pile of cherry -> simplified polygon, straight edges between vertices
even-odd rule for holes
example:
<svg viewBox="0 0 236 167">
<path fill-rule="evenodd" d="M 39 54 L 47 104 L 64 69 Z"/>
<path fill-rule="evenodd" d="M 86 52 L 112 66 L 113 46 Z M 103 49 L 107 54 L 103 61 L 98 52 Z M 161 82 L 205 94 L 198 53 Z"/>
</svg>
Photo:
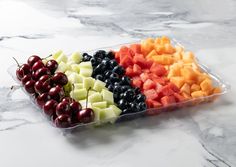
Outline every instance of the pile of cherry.
<svg viewBox="0 0 236 167">
<path fill-rule="evenodd" d="M 60 72 L 55 72 L 58 67 L 58 63 L 54 60 L 48 60 L 45 65 L 42 59 L 38 56 L 34 55 L 28 58 L 27 64 L 20 65 L 16 60 L 18 67 L 16 71 L 16 75 L 18 79 L 22 84 L 26 92 L 30 94 L 34 97 L 36 102 L 40 108 L 42 108 L 44 113 L 51 119 L 52 118 L 54 122 L 57 127 L 61 127 L 63 128 L 73 126 L 73 124 L 84 123 L 88 123 L 93 121 L 94 117 L 94 113 L 92 109 L 88 108 L 82 109 L 81 104 L 70 97 L 66 97 L 63 87 L 65 85 L 68 83 L 68 78 L 64 73 Z"/>
</svg>

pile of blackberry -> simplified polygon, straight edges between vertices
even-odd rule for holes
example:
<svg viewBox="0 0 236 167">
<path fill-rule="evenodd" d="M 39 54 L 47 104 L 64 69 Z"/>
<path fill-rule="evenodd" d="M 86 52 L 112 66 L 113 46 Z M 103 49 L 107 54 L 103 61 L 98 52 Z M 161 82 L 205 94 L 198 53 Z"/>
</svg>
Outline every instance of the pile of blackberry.
<svg viewBox="0 0 236 167">
<path fill-rule="evenodd" d="M 107 52 L 103 50 L 99 50 L 92 56 L 86 53 L 83 54 L 83 58 L 82 61 L 91 61 L 93 68 L 93 72 L 92 77 L 96 79 L 100 80 L 106 83 L 106 87 L 107 87 L 109 91 L 113 92 L 114 99 L 119 108 L 122 109 L 122 114 L 132 113 L 146 110 L 147 107 L 145 102 L 146 98 L 140 91 L 139 88 L 133 88 L 131 85 L 131 81 L 129 77 L 125 75 L 125 69 L 121 66 L 119 65 L 115 59 L 114 54 L 113 52 Z"/>
</svg>

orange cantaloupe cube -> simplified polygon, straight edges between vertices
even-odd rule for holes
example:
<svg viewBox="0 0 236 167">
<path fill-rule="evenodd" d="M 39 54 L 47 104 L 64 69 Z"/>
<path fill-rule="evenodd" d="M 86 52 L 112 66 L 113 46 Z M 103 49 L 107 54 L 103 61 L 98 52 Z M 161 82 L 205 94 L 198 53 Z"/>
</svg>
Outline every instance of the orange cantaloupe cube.
<svg viewBox="0 0 236 167">
<path fill-rule="evenodd" d="M 188 94 L 184 92 L 180 93 L 185 99 L 186 100 L 190 100 L 192 97 Z"/>
<path fill-rule="evenodd" d="M 177 45 L 175 46 L 176 52 L 183 52 L 184 50 L 184 48 L 182 47 L 183 46 Z"/>
<path fill-rule="evenodd" d="M 183 67 L 185 68 L 181 69 L 181 74 L 185 79 L 186 80 L 197 80 L 197 76 L 193 69 L 189 67 Z"/>
<path fill-rule="evenodd" d="M 170 44 L 171 41 L 170 40 L 167 36 L 162 36 L 161 39 L 161 43 L 162 45 L 166 44 Z"/>
<path fill-rule="evenodd" d="M 156 52 L 158 52 L 156 53 L 160 55 L 163 54 L 165 51 L 165 47 L 164 46 L 160 44 L 156 44 L 154 47 Z"/>
<path fill-rule="evenodd" d="M 169 65 L 174 63 L 174 59 L 171 55 L 167 54 L 164 54 L 159 56 L 153 57 L 153 59 L 154 61 L 160 64 L 165 65 Z"/>
<path fill-rule="evenodd" d="M 222 92 L 221 88 L 219 87 L 215 87 L 213 90 L 213 94 L 217 94 Z"/>
<path fill-rule="evenodd" d="M 201 90 L 201 87 L 197 84 L 193 84 L 191 87 L 191 92 L 193 92 Z"/>
<path fill-rule="evenodd" d="M 148 53 L 154 49 L 154 40 L 152 38 L 148 38 L 148 39 L 141 41 L 141 50 L 142 54 L 146 56 Z"/>
<path fill-rule="evenodd" d="M 205 79 L 205 80 L 201 82 L 200 86 L 202 91 L 211 91 L 213 89 L 212 82 L 210 79 Z"/>
<path fill-rule="evenodd" d="M 177 77 L 179 76 L 175 77 L 171 77 L 170 79 L 170 82 L 174 83 L 179 89 L 184 85 L 184 81 L 185 82 L 183 77 Z"/>
<path fill-rule="evenodd" d="M 207 95 L 206 92 L 202 91 L 194 91 L 196 92 L 192 92 L 191 95 L 193 98 L 197 98 L 206 96 Z"/>
<path fill-rule="evenodd" d="M 192 63 L 193 62 L 195 58 L 192 52 L 184 52 L 182 56 L 182 60 L 186 63 Z"/>
<path fill-rule="evenodd" d="M 182 54 L 179 52 L 175 52 L 173 55 L 173 56 L 175 59 L 177 61 L 182 59 Z"/>
<path fill-rule="evenodd" d="M 157 56 L 157 54 L 155 50 L 153 49 L 151 52 L 150 51 L 146 57 L 147 59 L 151 59 L 152 57 Z"/>
<path fill-rule="evenodd" d="M 183 92 L 189 95 L 190 95 L 191 91 L 190 90 L 190 85 L 186 83 L 183 83 L 185 84 L 181 87 L 180 92 Z"/>
<path fill-rule="evenodd" d="M 165 51 L 165 53 L 170 54 L 176 53 L 175 52 L 175 48 L 170 44 L 168 43 L 164 45 Z"/>
</svg>

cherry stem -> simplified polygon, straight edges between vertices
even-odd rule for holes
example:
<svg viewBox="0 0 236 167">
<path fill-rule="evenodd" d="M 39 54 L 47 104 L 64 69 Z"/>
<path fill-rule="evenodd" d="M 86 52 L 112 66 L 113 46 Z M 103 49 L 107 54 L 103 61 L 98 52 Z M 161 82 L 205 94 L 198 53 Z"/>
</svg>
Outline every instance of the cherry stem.
<svg viewBox="0 0 236 167">
<path fill-rule="evenodd" d="M 52 54 L 50 54 L 50 55 L 44 58 L 41 59 L 46 59 L 52 56 Z"/>
<path fill-rule="evenodd" d="M 15 61 L 16 62 L 18 67 L 20 67 L 20 65 L 18 61 L 17 62 L 16 58 L 12 57 Z"/>
<path fill-rule="evenodd" d="M 88 101 L 88 95 L 91 88 L 90 86 L 87 92 L 86 103 L 86 107 L 87 109 Z"/>
</svg>

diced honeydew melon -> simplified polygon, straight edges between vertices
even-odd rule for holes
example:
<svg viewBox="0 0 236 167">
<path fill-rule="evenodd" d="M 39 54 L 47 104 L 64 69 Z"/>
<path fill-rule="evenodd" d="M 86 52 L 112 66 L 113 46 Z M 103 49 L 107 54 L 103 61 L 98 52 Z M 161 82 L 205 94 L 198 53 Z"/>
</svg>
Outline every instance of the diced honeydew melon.
<svg viewBox="0 0 236 167">
<path fill-rule="evenodd" d="M 86 62 L 82 62 L 79 64 L 80 68 L 85 68 L 92 69 L 93 68 L 91 62 L 92 61 L 88 61 Z"/>
<path fill-rule="evenodd" d="M 91 77 L 86 77 L 85 79 L 84 77 L 83 83 L 83 87 L 87 89 L 88 91 L 89 88 L 93 88 L 95 80 Z"/>
<path fill-rule="evenodd" d="M 102 95 L 99 93 L 97 92 L 93 94 L 88 97 L 88 101 L 91 103 L 98 102 L 102 101 Z"/>
<path fill-rule="evenodd" d="M 80 74 L 86 77 L 91 77 L 92 75 L 93 69 L 87 68 L 80 68 Z"/>
<path fill-rule="evenodd" d="M 91 95 L 98 92 L 91 90 L 90 90 L 88 94 L 89 97 Z"/>
<path fill-rule="evenodd" d="M 80 72 L 80 68 L 78 64 L 71 64 L 71 67 L 72 71 L 79 73 Z"/>
<path fill-rule="evenodd" d="M 69 96 L 72 89 L 72 85 L 71 82 L 68 82 L 67 84 L 63 86 L 64 90 L 66 96 Z"/>
<path fill-rule="evenodd" d="M 68 71 L 65 71 L 65 75 L 68 76 L 72 74 L 74 72 L 70 70 L 66 70 Z"/>
<path fill-rule="evenodd" d="M 75 83 L 74 86 L 74 90 L 79 89 L 83 89 L 83 83 Z"/>
<path fill-rule="evenodd" d="M 121 114 L 122 110 L 116 106 L 114 105 L 110 105 L 109 108 L 111 108 L 114 112 L 116 116 L 119 116 Z"/>
<path fill-rule="evenodd" d="M 94 121 L 100 121 L 100 114 L 102 110 L 101 109 L 96 107 L 92 107 L 92 108 L 94 112 L 94 114 L 95 118 L 94 116 Z"/>
<path fill-rule="evenodd" d="M 82 83 L 83 81 L 83 77 L 80 75 L 74 72 L 68 76 L 68 80 L 73 84 L 78 83 Z"/>
<path fill-rule="evenodd" d="M 117 118 L 117 117 L 115 113 L 112 109 L 113 108 L 106 108 L 102 110 L 100 114 L 100 118 L 103 120 L 106 120 L 106 122 L 114 123 Z"/>
<path fill-rule="evenodd" d="M 70 69 L 69 65 L 63 62 L 61 62 L 61 64 L 60 62 L 56 71 L 57 72 L 63 72 L 63 73 L 68 70 Z"/>
<path fill-rule="evenodd" d="M 103 109 L 103 108 L 107 108 L 107 101 L 101 101 L 103 102 L 98 102 L 92 103 L 92 107 L 95 107 Z"/>
<path fill-rule="evenodd" d="M 82 58 L 82 56 L 79 52 L 75 52 L 73 53 L 72 54 L 69 58 L 69 61 L 71 61 L 78 64 L 78 62 L 79 64 Z"/>
<path fill-rule="evenodd" d="M 60 64 L 62 62 L 67 63 L 68 59 L 68 57 L 63 53 L 61 53 L 58 57 L 57 59 L 56 57 L 56 61 Z"/>
<path fill-rule="evenodd" d="M 53 56 L 50 56 L 54 59 L 56 59 L 64 52 L 61 50 L 60 50 L 55 53 L 51 55 Z"/>
<path fill-rule="evenodd" d="M 102 93 L 103 101 L 107 101 L 109 105 L 110 104 L 114 104 L 114 100 L 113 93 L 107 90 L 103 89 L 101 93 Z"/>
<path fill-rule="evenodd" d="M 95 80 L 95 82 L 93 88 L 95 90 L 99 92 L 100 92 L 104 89 L 106 89 L 105 85 L 107 85 L 105 83 L 99 80 Z"/>
<path fill-rule="evenodd" d="M 86 98 L 87 94 L 87 90 L 83 88 L 84 89 L 79 89 L 71 91 L 70 94 L 71 97 L 77 100 L 81 100 Z"/>
<path fill-rule="evenodd" d="M 84 109 L 86 108 L 86 99 L 82 99 L 84 100 L 79 100 L 80 105 L 81 103 L 82 109 Z M 88 108 L 92 108 L 92 106 L 90 102 L 88 102 L 87 106 Z"/>
</svg>

